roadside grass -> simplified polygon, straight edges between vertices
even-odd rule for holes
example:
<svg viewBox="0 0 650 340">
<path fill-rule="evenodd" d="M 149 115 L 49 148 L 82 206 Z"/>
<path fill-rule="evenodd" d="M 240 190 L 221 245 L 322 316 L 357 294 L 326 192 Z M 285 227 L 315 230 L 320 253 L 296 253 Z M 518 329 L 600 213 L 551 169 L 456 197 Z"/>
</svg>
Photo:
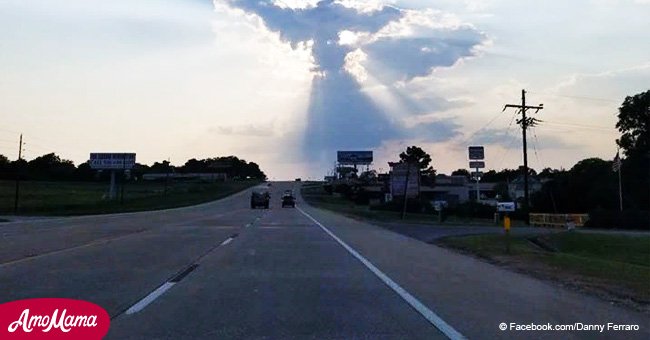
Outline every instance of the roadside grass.
<svg viewBox="0 0 650 340">
<path fill-rule="evenodd" d="M 323 188 L 322 183 L 310 185 L 303 185 L 301 189 L 301 194 L 305 201 L 311 205 L 320 208 L 342 214 L 349 217 L 381 222 L 403 222 L 419 224 L 451 225 L 494 226 L 494 221 L 490 219 L 470 218 L 462 218 L 455 216 L 448 216 L 444 222 L 439 222 L 437 215 L 433 214 L 418 213 L 408 212 L 403 220 L 401 218 L 401 213 L 396 211 L 374 210 L 370 209 L 368 205 L 358 205 L 351 201 L 343 197 L 326 193 Z M 512 226 L 518 226 L 520 221 L 514 221 Z"/>
<path fill-rule="evenodd" d="M 511 236 L 511 252 L 506 254 L 506 235 L 480 235 L 444 238 L 436 242 L 440 245 L 470 253 L 539 277 L 556 281 L 596 293 L 605 293 L 616 300 L 629 300 L 644 305 L 646 309 L 650 303 L 650 236 L 634 236 L 589 234 L 577 232 L 565 232 L 536 236 L 537 240 L 557 251 L 545 251 L 536 246 L 524 236 Z"/>
<path fill-rule="evenodd" d="M 124 188 L 124 201 L 120 200 L 121 189 L 117 188 L 118 199 L 110 201 L 104 199 L 109 184 L 102 182 L 76 182 L 22 181 L 20 185 L 19 210 L 18 215 L 54 215 L 58 216 L 88 214 L 96 214 L 155 210 L 194 205 L 222 198 L 260 183 L 259 181 L 239 181 L 208 183 L 200 182 L 181 182 L 169 183 L 166 192 L 164 182 L 143 182 L 127 183 Z M 15 181 L 0 181 L 0 214 L 14 214 Z"/>
<path fill-rule="evenodd" d="M 494 263 L 541 279 L 554 281 L 573 288 L 591 293 L 650 313 L 650 237 L 584 233 L 574 231 L 547 234 L 536 236 L 534 241 L 545 246 L 542 248 L 529 240 L 532 236 L 527 235 L 510 236 L 510 253 L 506 252 L 506 236 L 501 234 L 492 234 L 450 237 L 437 240 L 435 244 L 480 257 Z M 359 206 L 342 197 L 327 194 L 320 185 L 303 186 L 301 194 L 308 203 L 316 207 L 333 211 L 350 217 L 381 222 L 390 222 L 401 221 L 409 223 L 424 223 L 430 225 L 452 225 L 456 224 L 494 226 L 493 221 L 477 219 L 460 219 L 450 216 L 444 223 L 439 224 L 435 215 L 408 213 L 406 220 L 399 220 L 399 212 L 379 211 L 370 210 L 367 206 Z M 513 227 L 524 224 L 519 221 L 514 221 Z M 544 248 L 556 250 L 547 252 Z"/>
</svg>

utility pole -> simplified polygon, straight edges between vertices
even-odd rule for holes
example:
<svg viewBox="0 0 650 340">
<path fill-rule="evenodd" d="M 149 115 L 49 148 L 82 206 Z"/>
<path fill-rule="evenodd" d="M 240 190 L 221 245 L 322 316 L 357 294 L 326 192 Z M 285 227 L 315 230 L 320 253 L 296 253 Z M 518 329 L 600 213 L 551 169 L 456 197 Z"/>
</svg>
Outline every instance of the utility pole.
<svg viewBox="0 0 650 340">
<path fill-rule="evenodd" d="M 524 203 L 523 208 L 525 216 L 526 224 L 529 224 L 529 203 L 530 205 L 529 197 L 528 174 L 527 147 L 527 140 L 526 133 L 527 127 L 535 125 L 539 120 L 531 117 L 526 117 L 526 109 L 536 109 L 535 114 L 536 113 L 543 109 L 543 104 L 536 106 L 526 106 L 526 96 L 525 98 L 526 91 L 522 89 L 521 105 L 510 104 L 506 104 L 503 110 L 504 111 L 508 108 L 516 108 L 520 110 L 522 118 L 516 122 L 521 125 L 522 129 L 523 143 L 523 157 L 524 167 L 523 171 L 524 181 Z"/>
<path fill-rule="evenodd" d="M 21 162 L 22 157 L 23 141 L 22 134 L 20 134 L 19 143 L 18 158 L 16 170 L 15 194 L 14 210 L 14 214 L 18 214 L 19 198 L 20 176 L 20 168 L 22 163 Z"/>
</svg>

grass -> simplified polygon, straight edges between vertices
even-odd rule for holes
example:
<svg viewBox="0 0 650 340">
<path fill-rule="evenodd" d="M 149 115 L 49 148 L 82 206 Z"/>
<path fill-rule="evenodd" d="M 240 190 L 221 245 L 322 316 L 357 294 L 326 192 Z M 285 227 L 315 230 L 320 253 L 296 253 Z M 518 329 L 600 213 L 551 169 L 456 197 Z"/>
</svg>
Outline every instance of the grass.
<svg viewBox="0 0 650 340">
<path fill-rule="evenodd" d="M 394 222 L 399 221 L 405 221 L 409 223 L 438 224 L 438 216 L 434 214 L 416 213 L 408 212 L 404 220 L 401 219 L 401 212 L 378 210 L 371 210 L 367 205 L 358 205 L 343 197 L 327 194 L 322 187 L 322 183 L 310 185 L 303 185 L 301 192 L 302 196 L 310 205 L 342 214 L 349 217 L 363 219 L 373 221 Z M 454 216 L 448 216 L 443 224 L 448 225 L 460 224 L 465 225 L 488 226 L 494 226 L 494 221 L 490 219 L 468 218 L 462 218 Z M 519 225 L 519 221 L 514 221 L 515 226 Z"/>
<path fill-rule="evenodd" d="M 100 182 L 59 182 L 37 181 L 22 181 L 20 187 L 19 208 L 18 215 L 71 215 L 127 212 L 162 209 L 193 205 L 221 198 L 232 194 L 259 183 L 259 181 L 239 181 L 208 183 L 196 182 L 186 182 L 170 183 L 165 192 L 165 184 L 160 182 L 147 182 L 127 183 L 124 188 L 124 199 L 122 204 L 119 198 L 121 192 L 118 188 L 118 199 L 113 201 L 107 201 L 104 197 L 108 189 L 108 183 Z M 14 214 L 15 181 L 0 181 L 0 214 Z"/>
<path fill-rule="evenodd" d="M 439 241 L 441 245 L 473 253 L 479 256 L 496 261 L 535 275 L 573 285 L 595 292 L 626 299 L 631 299 L 646 306 L 650 305 L 650 236 L 634 236 L 589 234 L 577 232 L 565 232 L 539 236 L 538 240 L 556 250 L 552 252 L 541 250 L 522 236 L 511 238 L 511 253 L 505 253 L 505 235 L 481 235 L 445 238 Z"/>
</svg>

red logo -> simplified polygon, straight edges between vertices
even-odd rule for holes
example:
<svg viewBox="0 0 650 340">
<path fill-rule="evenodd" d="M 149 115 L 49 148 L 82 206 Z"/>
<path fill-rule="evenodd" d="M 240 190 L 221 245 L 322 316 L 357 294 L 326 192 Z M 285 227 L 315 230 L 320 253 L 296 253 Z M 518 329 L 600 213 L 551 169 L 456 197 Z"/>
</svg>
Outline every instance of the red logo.
<svg viewBox="0 0 650 340">
<path fill-rule="evenodd" d="M 0 304 L 0 339 L 100 339 L 105 336 L 108 331 L 110 323 L 110 318 L 107 312 L 99 306 L 88 301 L 60 298 L 40 298 L 21 300 Z"/>
</svg>

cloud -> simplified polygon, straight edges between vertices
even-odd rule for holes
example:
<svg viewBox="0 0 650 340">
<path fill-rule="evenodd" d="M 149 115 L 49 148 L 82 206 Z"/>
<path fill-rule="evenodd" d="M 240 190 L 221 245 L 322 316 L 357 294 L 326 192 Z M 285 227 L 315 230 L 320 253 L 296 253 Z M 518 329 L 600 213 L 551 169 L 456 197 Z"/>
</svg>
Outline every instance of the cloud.
<svg viewBox="0 0 650 340">
<path fill-rule="evenodd" d="M 224 4 L 258 17 L 265 27 L 295 48 L 309 42 L 317 76 L 313 78 L 304 136 L 301 142 L 304 146 L 303 154 L 309 159 L 323 159 L 338 149 L 353 148 L 357 149 L 378 147 L 385 141 L 412 137 L 439 140 L 455 136 L 459 127 L 451 118 L 434 117 L 436 112 L 463 105 L 462 101 L 451 101 L 436 95 L 425 98 L 415 98 L 399 87 L 399 82 L 430 74 L 433 68 L 451 66 L 463 58 L 476 55 L 476 48 L 487 39 L 484 34 L 450 14 L 434 10 L 408 10 L 386 5 L 379 1 L 334 0 L 306 1 L 214 0 L 219 4 Z M 413 117 L 426 115 L 427 119 L 414 124 Z"/>
<path fill-rule="evenodd" d="M 209 133 L 224 135 L 237 135 L 241 136 L 262 137 L 266 137 L 273 136 L 275 131 L 272 124 L 247 124 L 243 125 L 218 126 L 207 129 Z"/>
</svg>

